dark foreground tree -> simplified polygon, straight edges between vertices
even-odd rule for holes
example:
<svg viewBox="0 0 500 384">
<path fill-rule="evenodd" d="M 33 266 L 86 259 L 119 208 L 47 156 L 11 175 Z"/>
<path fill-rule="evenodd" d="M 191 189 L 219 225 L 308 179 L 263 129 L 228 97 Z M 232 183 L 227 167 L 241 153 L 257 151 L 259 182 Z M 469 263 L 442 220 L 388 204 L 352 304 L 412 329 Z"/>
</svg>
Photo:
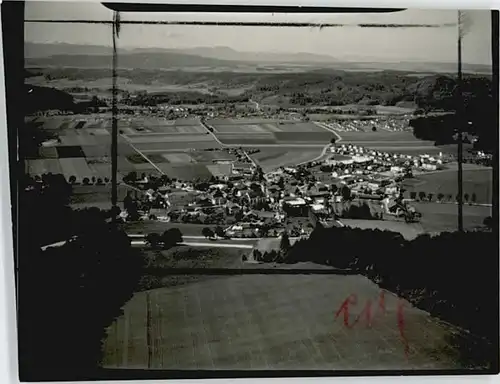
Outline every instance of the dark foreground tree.
<svg viewBox="0 0 500 384">
<path fill-rule="evenodd" d="M 204 227 L 202 230 L 202 235 L 206 238 L 210 238 L 214 236 L 214 232 L 209 228 L 208 227 Z"/>
<path fill-rule="evenodd" d="M 168 249 L 183 241 L 183 239 L 182 232 L 177 228 L 170 228 L 163 233 L 161 237 L 161 242 L 162 240 L 164 249 Z"/>
<path fill-rule="evenodd" d="M 141 273 L 142 259 L 138 251 L 132 248 L 128 236 L 103 218 L 99 209 L 85 212 L 86 225 L 79 225 L 77 237 L 70 240 L 64 245 L 42 251 L 35 245 L 29 244 L 22 249 L 20 270 L 19 301 L 19 323 L 20 369 L 25 379 L 70 380 L 90 374 L 96 370 L 101 363 L 102 357 L 102 343 L 106 336 L 106 329 L 121 313 L 120 308 L 131 298 Z"/>
<path fill-rule="evenodd" d="M 150 233 L 146 235 L 145 240 L 147 245 L 154 249 L 158 248 L 162 240 L 162 238 L 159 234 L 155 233 Z"/>
<path fill-rule="evenodd" d="M 280 251 L 284 253 L 288 252 L 291 246 L 289 237 L 288 233 L 284 232 L 281 238 L 280 245 Z"/>
<path fill-rule="evenodd" d="M 221 237 L 225 237 L 225 233 L 223 228 L 221 226 L 217 226 L 214 231 L 214 232 L 217 236 L 223 238 Z"/>
</svg>

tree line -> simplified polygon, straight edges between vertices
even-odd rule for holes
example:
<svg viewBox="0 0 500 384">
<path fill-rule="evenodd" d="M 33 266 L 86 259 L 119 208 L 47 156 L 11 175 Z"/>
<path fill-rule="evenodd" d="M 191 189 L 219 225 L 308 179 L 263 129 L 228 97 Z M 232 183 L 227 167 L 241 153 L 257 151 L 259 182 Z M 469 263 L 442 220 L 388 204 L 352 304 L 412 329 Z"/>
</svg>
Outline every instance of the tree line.
<svg viewBox="0 0 500 384">
<path fill-rule="evenodd" d="M 318 225 L 308 239 L 299 240 L 286 252 L 283 263 L 311 262 L 327 265 L 341 269 L 350 269 L 369 278 L 381 287 L 409 300 L 413 304 L 438 317 L 464 328 L 487 341 L 476 354 L 471 355 L 472 351 L 464 351 L 470 365 L 485 364 L 495 368 L 499 362 L 494 360 L 498 353 L 498 260 L 498 238 L 495 229 L 466 232 L 445 233 L 432 237 L 426 233 L 410 241 L 406 240 L 398 233 L 386 231 L 336 227 L 328 228 Z"/>
</svg>

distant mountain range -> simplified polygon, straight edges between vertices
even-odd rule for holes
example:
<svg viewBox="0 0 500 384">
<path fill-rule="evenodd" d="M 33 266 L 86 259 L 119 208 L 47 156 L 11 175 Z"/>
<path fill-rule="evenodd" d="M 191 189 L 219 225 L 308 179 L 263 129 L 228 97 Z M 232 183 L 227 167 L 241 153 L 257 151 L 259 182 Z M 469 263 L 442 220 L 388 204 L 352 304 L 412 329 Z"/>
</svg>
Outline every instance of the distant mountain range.
<svg viewBox="0 0 500 384">
<path fill-rule="evenodd" d="M 359 57 L 349 61 L 339 60 L 332 56 L 307 53 L 302 52 L 294 53 L 242 52 L 221 46 L 179 49 L 145 48 L 119 49 L 119 55 L 118 66 L 124 68 L 149 69 L 163 69 L 189 67 L 213 67 L 232 68 L 251 65 L 306 65 L 316 68 L 327 68 L 361 70 L 395 70 L 421 72 L 454 72 L 457 68 L 456 63 L 431 63 L 414 61 L 389 63 L 385 62 L 376 62 L 372 59 Z M 62 43 L 49 43 L 43 44 L 25 42 L 25 58 L 27 66 L 63 66 L 89 68 L 100 67 L 111 67 L 112 47 L 88 45 L 77 45 Z M 486 65 L 472 64 L 464 64 L 464 71 L 483 73 L 491 73 L 491 67 Z"/>
</svg>

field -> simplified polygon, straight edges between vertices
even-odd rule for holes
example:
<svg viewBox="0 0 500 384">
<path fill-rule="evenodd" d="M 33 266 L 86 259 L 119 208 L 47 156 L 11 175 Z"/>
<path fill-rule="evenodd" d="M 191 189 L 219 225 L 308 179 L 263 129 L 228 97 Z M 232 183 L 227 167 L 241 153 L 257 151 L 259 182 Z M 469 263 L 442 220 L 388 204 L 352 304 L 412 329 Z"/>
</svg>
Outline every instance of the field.
<svg viewBox="0 0 500 384">
<path fill-rule="evenodd" d="M 401 234 L 406 240 L 412 240 L 421 234 L 426 233 L 422 225 L 418 223 L 406 224 L 403 219 L 396 220 L 398 219 L 374 220 L 343 219 L 341 219 L 341 222 L 348 227 L 354 228 L 367 229 L 378 229 L 384 231 L 396 232 Z"/>
<path fill-rule="evenodd" d="M 385 314 L 378 313 L 370 329 L 362 320 L 351 329 L 344 327 L 342 317 L 335 319 L 335 313 L 347 297 L 354 293 L 358 295 L 358 305 L 352 307 L 350 323 L 359 315 L 367 299 L 376 301 L 380 294 L 379 288 L 362 276 L 316 275 L 248 275 L 228 277 L 215 277 L 190 283 L 138 293 L 124 306 L 124 314 L 111 325 L 104 346 L 104 366 L 112 368 L 185 369 L 323 369 L 327 370 L 392 369 L 445 369 L 462 368 L 453 340 L 456 329 L 442 323 L 403 300 L 404 325 L 398 329 L 397 311 L 398 298 L 389 293 L 385 295 Z M 402 339 L 400 328 L 408 343 Z M 408 345 L 408 356 L 404 354 Z"/>
<path fill-rule="evenodd" d="M 173 178 L 209 178 L 213 175 L 222 176 L 229 174 L 231 169 L 227 166 L 213 164 L 214 159 L 234 159 L 229 155 L 221 151 L 205 152 L 185 152 L 189 149 L 219 148 L 220 146 L 208 132 L 195 119 L 184 119 L 173 121 L 161 119 L 125 117 L 119 120 L 118 127 L 120 131 L 118 153 L 118 175 L 123 176 L 131 172 L 160 174 L 160 170 Z M 26 170 L 33 175 L 40 175 L 48 172 L 64 174 L 67 179 L 74 175 L 80 184 L 85 178 L 111 178 L 111 141 L 109 116 L 102 115 L 84 116 L 75 115 L 44 118 L 40 117 L 32 120 L 41 130 L 49 133 L 60 140 L 51 146 L 40 147 L 37 156 L 26 160 Z"/>
<path fill-rule="evenodd" d="M 419 223 L 406 224 L 402 218 L 396 218 L 386 215 L 384 220 L 364 220 L 342 219 L 340 221 L 347 226 L 352 227 L 366 229 L 378 229 L 401 233 L 408 240 L 413 239 L 419 235 L 425 233 L 453 232 L 457 230 L 458 220 L 458 208 L 456 204 L 452 204 L 420 202 L 411 202 L 415 209 L 423 214 Z M 492 214 L 490 207 L 464 205 L 464 229 L 471 230 L 481 227 L 484 219 Z"/>
<path fill-rule="evenodd" d="M 214 132 L 219 140 L 223 143 L 235 145 L 242 144 L 252 144 L 256 145 L 261 144 L 311 144 L 326 145 L 334 135 L 332 133 L 312 123 L 307 122 L 287 121 L 281 121 L 273 119 L 226 119 L 224 120 L 219 119 L 206 121 L 208 125 L 214 128 Z"/>
<path fill-rule="evenodd" d="M 434 233 L 441 232 L 450 231 L 452 232 L 457 230 L 458 222 L 458 208 L 456 204 L 421 203 L 412 203 L 422 214 L 422 218 L 420 224 L 426 232 Z M 463 210 L 464 221 L 463 219 L 464 228 L 471 230 L 481 226 L 485 218 L 492 215 L 492 211 L 491 207 L 464 205 Z"/>
<path fill-rule="evenodd" d="M 428 174 L 419 175 L 412 179 L 406 179 L 403 184 L 407 190 L 406 194 L 408 197 L 410 192 L 414 191 L 418 193 L 422 191 L 427 194 L 430 193 L 434 194 L 434 199 L 440 193 L 445 195 L 452 194 L 453 201 L 458 191 L 457 171 L 453 170 L 447 170 Z M 491 204 L 493 196 L 492 192 L 493 178 L 493 173 L 490 168 L 476 169 L 467 169 L 465 168 L 463 172 L 463 192 L 471 197 L 474 192 L 476 195 L 477 203 Z"/>
<path fill-rule="evenodd" d="M 291 166 L 312 160 L 319 156 L 322 152 L 322 148 L 291 148 L 281 147 L 279 148 L 261 148 L 259 152 L 251 155 L 252 159 L 260 165 L 265 172 L 271 171 L 282 166 Z"/>
</svg>

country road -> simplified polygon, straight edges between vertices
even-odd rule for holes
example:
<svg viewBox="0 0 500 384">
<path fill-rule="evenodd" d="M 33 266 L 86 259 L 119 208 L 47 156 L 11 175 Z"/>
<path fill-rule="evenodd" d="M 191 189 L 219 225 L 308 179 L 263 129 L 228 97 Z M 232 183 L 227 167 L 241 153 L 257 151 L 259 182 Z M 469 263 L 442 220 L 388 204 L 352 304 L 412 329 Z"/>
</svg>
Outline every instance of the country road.
<svg viewBox="0 0 500 384">
<path fill-rule="evenodd" d="M 183 236 L 183 240 L 188 240 L 178 243 L 178 245 L 182 245 L 196 247 L 230 248 L 251 249 L 255 246 L 259 239 L 223 239 L 213 240 L 207 239 L 201 236 Z M 137 236 L 131 235 L 131 245 L 136 246 L 144 246 L 146 243 L 142 235 Z M 43 251 L 52 247 L 59 247 L 64 245 L 67 241 L 61 241 L 40 247 Z"/>
<path fill-rule="evenodd" d="M 247 249 L 251 249 L 255 246 L 248 244 L 231 244 L 225 243 L 205 242 L 201 242 L 191 241 L 189 242 L 181 242 L 176 245 L 182 245 L 186 246 L 199 247 L 222 248 L 232 248 Z M 134 240 L 130 242 L 132 246 L 145 246 L 146 242 L 143 240 Z"/>
<path fill-rule="evenodd" d="M 312 123 L 319 127 L 328 131 L 334 134 L 337 138 L 337 142 L 339 142 L 343 140 L 343 139 L 336 130 L 327 126 L 326 124 L 320 122 L 314 121 L 312 121 Z"/>
</svg>

